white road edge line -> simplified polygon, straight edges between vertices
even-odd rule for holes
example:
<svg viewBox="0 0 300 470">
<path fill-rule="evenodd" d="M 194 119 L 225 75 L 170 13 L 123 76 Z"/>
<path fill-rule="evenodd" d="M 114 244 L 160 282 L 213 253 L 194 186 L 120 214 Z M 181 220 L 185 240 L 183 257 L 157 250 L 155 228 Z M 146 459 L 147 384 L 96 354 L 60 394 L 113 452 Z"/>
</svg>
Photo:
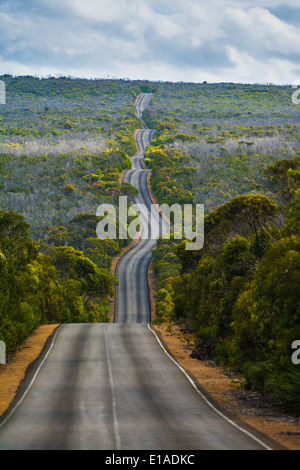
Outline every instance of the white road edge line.
<svg viewBox="0 0 300 470">
<path fill-rule="evenodd" d="M 27 388 L 24 392 L 20 399 L 12 409 L 5 419 L 0 423 L 0 428 L 4 425 L 20 405 L 23 401 L 34 383 L 36 379 L 39 372 L 47 358 L 54 344 L 56 338 L 59 331 L 63 325 L 64 324 L 61 324 L 56 331 L 46 355 L 40 364 L 33 377 Z"/>
<path fill-rule="evenodd" d="M 109 350 L 108 346 L 107 329 L 104 324 L 104 331 L 106 350 L 107 365 L 108 367 L 109 377 L 111 389 L 112 401 L 112 405 L 113 423 L 116 445 L 116 450 L 121 450 L 121 442 L 119 430 L 119 425 L 117 416 L 116 405 L 115 389 L 114 384 L 111 366 Z"/>
<path fill-rule="evenodd" d="M 198 388 L 195 383 L 182 366 L 171 356 L 162 343 L 156 332 L 152 329 L 150 324 L 147 324 L 149 330 L 153 333 L 157 340 L 159 344 L 166 354 L 177 366 L 184 374 L 197 392 L 208 405 L 218 414 L 224 419 L 232 425 L 250 437 L 261 445 L 268 450 L 274 450 L 265 444 L 265 443 L 249 432 L 241 427 L 236 423 L 230 419 L 216 408 Z"/>
<path fill-rule="evenodd" d="M 222 413 L 205 397 L 185 370 L 168 352 L 160 340 L 158 336 L 148 323 L 148 328 L 153 334 L 161 347 L 165 353 L 172 361 L 183 373 L 187 378 L 197 392 L 202 398 L 215 412 L 232 425 L 250 437 L 268 450 L 273 450 L 259 439 L 235 423 Z M 107 362 L 112 393 L 113 420 L 117 451 L 121 449 L 121 445 L 117 415 L 116 410 L 116 403 L 113 380 L 108 347 L 106 328 L 104 328 L 105 341 L 107 353 Z M 39 366 L 27 388 L 20 399 L 7 416 L 0 424 L 0 428 L 6 423 L 23 401 L 34 383 L 39 372 L 51 351 L 58 333 L 63 324 L 58 327 L 56 331 L 46 355 Z"/>
</svg>

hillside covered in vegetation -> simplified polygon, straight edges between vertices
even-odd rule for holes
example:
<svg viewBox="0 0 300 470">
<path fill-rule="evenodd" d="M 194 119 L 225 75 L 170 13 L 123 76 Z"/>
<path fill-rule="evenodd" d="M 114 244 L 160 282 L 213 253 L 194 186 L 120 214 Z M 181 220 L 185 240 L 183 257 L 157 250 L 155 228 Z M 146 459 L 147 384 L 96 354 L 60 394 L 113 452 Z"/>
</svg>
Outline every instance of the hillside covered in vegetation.
<svg viewBox="0 0 300 470">
<path fill-rule="evenodd" d="M 136 150 L 133 132 L 142 125 L 135 115 L 134 101 L 140 92 L 154 93 L 150 106 L 142 115 L 149 128 L 156 129 L 156 137 L 147 148 L 144 161 L 151 170 L 151 183 L 158 203 L 205 204 L 205 238 L 203 250 L 185 251 L 185 240 L 159 239 L 153 254 L 157 293 L 156 305 L 157 321 L 179 321 L 197 336 L 197 357 L 212 359 L 243 374 L 246 387 L 276 397 L 289 411 L 300 414 L 300 367 L 291 360 L 293 342 L 300 339 L 300 149 L 299 107 L 291 102 L 292 88 L 285 86 L 145 82 L 124 80 L 82 80 L 63 77 L 45 79 L 3 76 L 7 91 L 7 104 L 1 107 L 0 130 L 0 335 L 11 352 L 39 323 L 108 321 L 109 298 L 117 281 L 110 273 L 111 262 L 127 240 L 99 240 L 96 235 L 96 209 L 103 201 L 117 205 L 120 194 L 134 195 L 134 188 L 119 186 L 120 173 L 130 167 L 130 157 Z"/>
<path fill-rule="evenodd" d="M 145 113 L 146 122 L 157 129 L 156 138 L 148 148 L 145 158 L 148 166 L 152 169 L 151 181 L 159 203 L 205 204 L 204 247 L 198 251 L 186 251 L 185 241 L 161 239 L 154 253 L 154 265 L 157 278 L 157 322 L 168 320 L 179 321 L 198 338 L 194 352 L 195 357 L 214 360 L 220 365 L 231 368 L 243 374 L 245 387 L 256 390 L 273 397 L 289 411 L 300 414 L 300 366 L 292 361 L 292 344 L 300 338 L 300 147 L 299 108 L 292 104 L 290 87 L 233 85 L 186 85 L 178 84 L 155 95 L 151 106 Z"/>
<path fill-rule="evenodd" d="M 103 203 L 117 204 L 119 195 L 133 196 L 136 190 L 128 185 L 121 187 L 119 180 L 122 171 L 131 167 L 130 156 L 137 152 L 133 131 L 141 126 L 135 115 L 134 101 L 140 90 L 139 85 L 121 81 L 89 80 L 50 77 L 46 79 L 31 77 L 14 77 L 5 75 L 1 78 L 6 84 L 6 105 L 1 107 L 0 134 L 0 336 L 10 354 L 40 323 L 73 322 L 91 322 L 108 321 L 109 299 L 113 294 L 117 279 L 109 273 L 113 257 L 120 252 L 127 240 L 100 240 L 95 233 L 99 219 L 96 215 L 97 207 Z"/>
</svg>

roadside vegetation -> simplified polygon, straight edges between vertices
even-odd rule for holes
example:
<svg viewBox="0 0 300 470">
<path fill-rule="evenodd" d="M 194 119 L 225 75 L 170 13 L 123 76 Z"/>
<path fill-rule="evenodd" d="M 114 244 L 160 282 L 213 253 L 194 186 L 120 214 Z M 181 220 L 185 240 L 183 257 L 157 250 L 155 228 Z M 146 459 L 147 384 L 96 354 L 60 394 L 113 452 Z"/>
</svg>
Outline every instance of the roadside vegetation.
<svg viewBox="0 0 300 470">
<path fill-rule="evenodd" d="M 5 342 L 8 354 L 14 352 L 17 347 L 39 324 L 67 322 L 109 322 L 109 300 L 113 294 L 117 279 L 109 273 L 113 257 L 121 251 L 127 240 L 97 239 L 96 228 L 100 218 L 96 216 L 97 207 L 103 203 L 117 205 L 119 195 L 133 196 L 137 190 L 129 185 L 121 187 L 119 179 L 122 172 L 131 167 L 130 156 L 137 152 L 133 132 L 141 126 L 135 115 L 134 100 L 141 90 L 139 85 L 125 81 L 69 79 L 65 77 L 41 79 L 33 77 L 14 77 L 6 75 L 0 78 L 6 83 L 6 105 L 1 107 L 0 128 L 0 337 Z"/>
<path fill-rule="evenodd" d="M 185 251 L 185 241 L 160 239 L 154 253 L 154 268 L 157 278 L 156 322 L 175 321 L 195 334 L 196 342 L 193 355 L 201 359 L 211 359 L 221 366 L 231 368 L 244 376 L 243 387 L 271 396 L 287 411 L 300 415 L 300 367 L 292 362 L 292 343 L 300 337 L 300 211 L 300 148 L 299 141 L 300 131 L 296 116 L 298 109 L 291 102 L 291 90 L 287 87 L 273 87 L 226 85 L 204 85 L 177 85 L 186 92 L 184 96 L 170 88 L 168 97 L 171 103 L 178 103 L 178 107 L 168 110 L 163 92 L 154 96 L 151 107 L 146 111 L 145 120 L 158 130 L 155 139 L 148 148 L 145 158 L 147 165 L 152 169 L 151 182 L 159 203 L 202 203 L 205 207 L 205 243 L 201 251 Z"/>
<path fill-rule="evenodd" d="M 289 412 L 300 415 L 300 370 L 291 360 L 293 341 L 300 339 L 300 224 L 300 183 L 299 108 L 291 103 L 291 88 L 264 85 L 157 83 L 120 80 L 76 80 L 64 77 L 44 79 L 4 76 L 7 92 L 7 104 L 1 108 L 0 130 L 0 335 L 11 353 L 40 323 L 108 321 L 109 299 L 118 280 L 109 272 L 113 257 L 120 252 L 126 240 L 99 240 L 96 235 L 98 205 L 105 202 L 117 205 L 119 195 L 135 195 L 135 188 L 119 186 L 121 172 L 130 167 L 130 156 L 136 152 L 133 131 L 141 126 L 134 113 L 134 101 L 140 92 L 152 92 L 154 96 L 143 117 L 149 128 L 156 129 L 156 137 L 147 148 L 144 161 L 151 170 L 151 183 L 158 203 L 205 204 L 205 242 L 201 251 L 185 251 L 185 240 L 158 240 L 153 259 L 157 283 L 156 322 L 177 321 L 197 337 L 194 353 L 200 359 L 211 359 L 242 374 L 245 387 L 273 397 Z"/>
</svg>

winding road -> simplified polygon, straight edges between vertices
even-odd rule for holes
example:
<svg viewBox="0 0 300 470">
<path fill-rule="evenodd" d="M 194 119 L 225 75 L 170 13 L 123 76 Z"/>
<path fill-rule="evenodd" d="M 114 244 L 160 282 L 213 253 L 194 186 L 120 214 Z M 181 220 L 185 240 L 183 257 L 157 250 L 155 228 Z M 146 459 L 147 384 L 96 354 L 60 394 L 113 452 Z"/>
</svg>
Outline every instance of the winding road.
<svg viewBox="0 0 300 470">
<path fill-rule="evenodd" d="M 251 430 L 240 427 L 211 404 L 200 391 L 192 380 L 167 352 L 150 324 L 149 296 L 147 282 L 147 269 L 156 239 L 143 238 L 119 261 L 116 271 L 120 284 L 116 292 L 115 322 L 107 324 L 64 324 L 59 326 L 48 342 L 43 352 L 27 374 L 12 405 L 0 420 L 0 449 L 5 450 L 131 450 L 208 450 L 271 449 L 270 445 L 262 436 L 258 436 Z M 148 170 L 143 168 L 141 161 L 145 147 L 154 138 L 154 131 L 142 128 L 137 137 L 139 152 L 132 160 L 132 169 L 126 173 L 124 179 L 138 188 L 139 194 L 135 202 L 143 205 L 140 215 L 141 224 L 146 234 L 151 202 L 147 190 L 146 181 Z M 141 115 L 151 96 L 142 94 L 136 102 L 137 116 Z M 156 211 L 157 233 L 160 216 Z M 163 222 L 160 230 L 167 229 Z"/>
<path fill-rule="evenodd" d="M 147 178 L 149 170 L 143 168 L 142 161 L 145 149 L 150 142 L 154 137 L 155 133 L 153 130 L 143 129 L 138 132 L 137 136 L 138 154 L 132 158 L 132 170 L 127 171 L 124 176 L 122 181 L 130 183 L 137 188 L 139 192 L 138 197 L 134 198 L 134 203 L 139 210 L 139 220 L 142 227 L 141 239 L 138 244 L 123 256 L 120 260 L 117 265 L 115 274 L 120 282 L 116 289 L 115 308 L 115 323 L 147 323 L 151 321 L 151 314 L 147 275 L 148 266 L 152 256 L 152 251 L 156 244 L 156 239 L 161 233 L 165 233 L 169 227 L 167 223 L 153 206 L 152 202 L 147 189 Z"/>
</svg>

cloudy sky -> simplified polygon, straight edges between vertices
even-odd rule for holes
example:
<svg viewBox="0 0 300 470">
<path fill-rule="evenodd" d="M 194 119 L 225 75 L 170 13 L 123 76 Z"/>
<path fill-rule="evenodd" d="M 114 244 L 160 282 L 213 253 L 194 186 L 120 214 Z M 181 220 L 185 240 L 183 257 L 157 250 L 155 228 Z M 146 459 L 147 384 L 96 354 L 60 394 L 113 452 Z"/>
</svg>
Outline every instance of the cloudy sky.
<svg viewBox="0 0 300 470">
<path fill-rule="evenodd" d="M 211 82 L 267 83 L 288 84 L 300 81 L 300 0 L 102 0 L 0 0 L 0 74 L 9 73 L 15 75 L 24 74 L 44 76 L 61 74 L 74 77 L 101 78 L 109 77 L 168 81 Z"/>
</svg>

